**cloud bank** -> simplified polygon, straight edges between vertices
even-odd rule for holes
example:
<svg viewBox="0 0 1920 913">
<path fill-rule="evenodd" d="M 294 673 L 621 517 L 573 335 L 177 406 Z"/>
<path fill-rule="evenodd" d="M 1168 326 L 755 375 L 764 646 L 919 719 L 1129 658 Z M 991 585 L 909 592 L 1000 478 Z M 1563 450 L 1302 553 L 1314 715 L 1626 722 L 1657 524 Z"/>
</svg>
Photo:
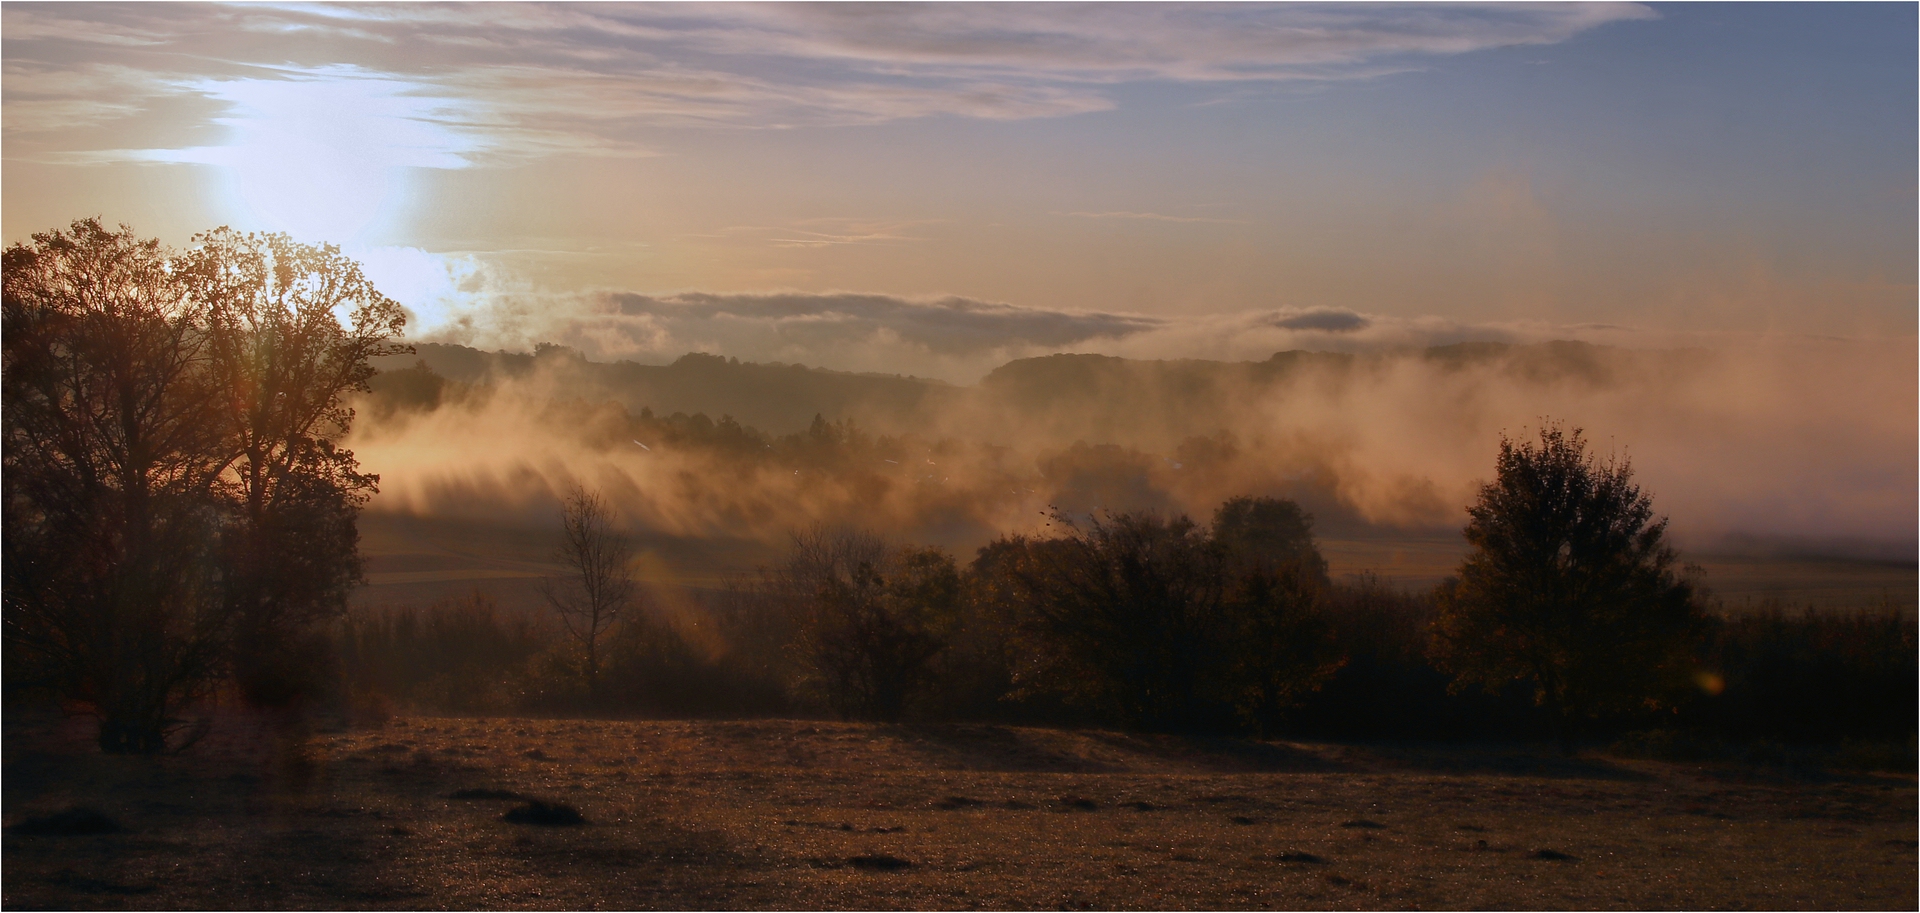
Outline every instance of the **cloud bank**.
<svg viewBox="0 0 1920 913">
<path fill-rule="evenodd" d="M 407 247 L 353 250 L 377 284 L 413 311 L 412 338 L 491 350 L 530 351 L 542 341 L 566 345 L 595 360 L 663 364 L 691 351 L 719 353 L 749 361 L 796 363 L 847 370 L 916 375 L 967 384 L 1011 359 L 1063 352 L 1097 353 L 1143 359 L 1257 360 L 1289 348 L 1352 352 L 1470 342 L 1532 342 L 1561 339 L 1630 346 L 1719 345 L 1723 337 L 1657 333 L 1620 325 L 1509 321 L 1464 321 L 1436 316 L 1390 316 L 1328 306 L 1282 307 L 1175 318 L 1119 311 L 1085 311 L 1034 307 L 955 296 L 915 297 L 876 293 L 774 291 L 755 293 L 592 291 L 566 292 L 538 289 L 479 255 L 435 255 Z"/>
</svg>

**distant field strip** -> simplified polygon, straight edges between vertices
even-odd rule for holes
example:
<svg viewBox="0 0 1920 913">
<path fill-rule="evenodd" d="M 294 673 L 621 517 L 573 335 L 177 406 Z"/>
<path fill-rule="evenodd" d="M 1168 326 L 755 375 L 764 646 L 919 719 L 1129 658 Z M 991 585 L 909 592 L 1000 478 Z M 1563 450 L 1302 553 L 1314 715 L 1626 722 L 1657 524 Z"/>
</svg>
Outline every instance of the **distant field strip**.
<svg viewBox="0 0 1920 913">
<path fill-rule="evenodd" d="M 538 578 L 550 575 L 529 570 L 507 569 L 455 569 L 430 571 L 369 573 L 365 575 L 367 584 L 373 586 L 427 583 L 456 582 L 469 580 Z"/>
</svg>

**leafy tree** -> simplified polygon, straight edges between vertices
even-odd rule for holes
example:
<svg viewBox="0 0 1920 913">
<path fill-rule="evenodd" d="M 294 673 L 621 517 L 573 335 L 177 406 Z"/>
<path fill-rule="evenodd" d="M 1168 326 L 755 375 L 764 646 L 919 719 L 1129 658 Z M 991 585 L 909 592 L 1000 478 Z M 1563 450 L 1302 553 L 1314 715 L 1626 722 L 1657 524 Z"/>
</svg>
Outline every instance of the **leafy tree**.
<svg viewBox="0 0 1920 913">
<path fill-rule="evenodd" d="M 166 725 L 180 703 L 197 695 L 218 665 L 226 617 L 215 594 L 208 495 L 223 464 L 224 442 L 212 413 L 218 394 L 206 369 L 204 312 L 174 280 L 161 246 L 89 221 L 35 236 L 33 246 L 13 245 L 4 254 L 5 450 L 4 604 L 10 678 L 31 680 L 90 707 L 100 720 L 99 744 L 108 751 L 156 751 L 163 745 Z"/>
<path fill-rule="evenodd" d="M 316 622 L 339 612 L 358 571 L 354 515 L 376 478 L 358 473 L 352 454 L 334 446 L 353 416 L 342 403 L 370 374 L 365 358 L 393 352 L 403 313 L 333 249 L 297 245 L 283 237 L 211 232 L 184 255 L 88 219 L 9 248 L 4 255 L 5 520 L 4 603 L 9 677 L 46 686 L 97 716 L 103 750 L 161 751 L 180 711 L 226 673 L 238 671 L 251 697 L 286 696 L 288 658 Z M 267 687 L 263 670 L 274 670 L 281 686 Z"/>
<path fill-rule="evenodd" d="M 568 576 L 543 582 L 542 593 L 584 655 L 584 678 L 590 703 L 600 702 L 601 644 L 605 636 L 628 611 L 636 593 L 632 572 L 633 551 L 630 541 L 615 528 L 612 507 L 596 493 L 577 487 L 565 501 L 562 517 L 561 534 L 554 558 L 568 570 Z"/>
<path fill-rule="evenodd" d="M 1339 650 L 1323 606 L 1324 581 L 1313 573 L 1313 563 L 1302 562 L 1245 568 L 1229 577 L 1225 636 L 1219 654 L 1228 701 L 1242 725 L 1260 734 L 1273 734 L 1299 704 L 1345 664 L 1348 658 Z"/>
<path fill-rule="evenodd" d="M 1286 710 L 1339 666 L 1318 608 L 1317 554 L 1308 535 L 1304 549 L 1279 562 L 1238 550 L 1184 516 L 1166 520 L 1152 513 L 1098 515 L 1083 526 L 1062 516 L 1055 517 L 1066 534 L 1050 539 L 1006 538 L 983 549 L 975 573 L 996 575 L 1006 582 L 981 586 L 1020 607 L 1017 623 L 1028 645 L 1027 660 L 1015 673 L 1024 693 L 1055 692 L 1122 724 L 1160 730 L 1274 728 Z M 1223 516 L 1244 516 L 1249 499 L 1238 499 L 1222 509 Z M 1231 520 L 1221 526 L 1232 536 L 1246 531 Z M 1005 595 L 1009 581 L 1018 596 Z"/>
<path fill-rule="evenodd" d="M 1025 556 L 1015 571 L 1027 592 L 1027 629 L 1036 648 L 1036 683 L 1127 725 L 1159 730 L 1204 727 L 1219 721 L 1201 719 L 1209 712 L 1207 669 L 1217 655 L 1226 590 L 1220 553 L 1203 531 L 1184 516 L 1169 520 L 1150 513 L 1095 516 L 1083 527 L 1061 515 L 1055 518 L 1067 534 L 1053 539 L 1023 541 Z"/>
<path fill-rule="evenodd" d="M 1318 550 L 1312 531 L 1313 517 L 1293 501 L 1268 497 L 1241 496 L 1230 499 L 1216 510 L 1212 523 L 1213 538 L 1226 549 L 1230 559 L 1247 568 L 1264 568 L 1271 572 L 1287 572 L 1307 582 L 1323 586 L 1328 583 L 1327 563 Z"/>
<path fill-rule="evenodd" d="M 946 646 L 960 604 L 961 580 L 952 559 L 937 548 L 894 547 L 879 537 L 865 533 L 817 528 L 795 535 L 791 558 L 766 580 L 799 620 L 793 649 L 809 683 L 835 712 L 852 719 L 898 720 L 930 683 L 935 659 Z"/>
<path fill-rule="evenodd" d="M 1576 729 L 1597 716 L 1659 707 L 1688 676 L 1692 647 L 1704 624 L 1691 584 L 1676 572 L 1677 553 L 1665 543 L 1666 519 L 1654 519 L 1650 498 L 1632 483 L 1630 463 L 1589 456 L 1579 428 L 1567 433 L 1551 422 L 1541 429 L 1539 444 L 1502 439 L 1495 480 L 1482 488 L 1463 533 L 1473 548 L 1453 580 L 1439 589 L 1435 647 L 1437 661 L 1456 676 L 1456 687 L 1480 684 L 1492 690 L 1512 681 L 1529 681 L 1559 727 L 1563 744 L 1570 747 Z"/>
<path fill-rule="evenodd" d="M 229 510 L 221 541 L 226 597 L 235 625 L 234 671 L 245 694 L 256 701 L 280 703 L 311 689 L 319 623 L 338 616 L 359 577 L 357 511 L 377 488 L 378 476 L 360 471 L 353 453 L 337 446 L 355 418 L 349 394 L 366 391 L 375 371 L 368 359 L 411 351 L 390 341 L 404 329 L 404 311 L 376 290 L 357 264 L 333 247 L 298 244 L 285 235 L 240 233 L 224 228 L 197 236 L 175 266 L 192 298 L 205 304 L 208 368 L 221 392 L 219 423 L 229 450 L 215 490 Z"/>
</svg>

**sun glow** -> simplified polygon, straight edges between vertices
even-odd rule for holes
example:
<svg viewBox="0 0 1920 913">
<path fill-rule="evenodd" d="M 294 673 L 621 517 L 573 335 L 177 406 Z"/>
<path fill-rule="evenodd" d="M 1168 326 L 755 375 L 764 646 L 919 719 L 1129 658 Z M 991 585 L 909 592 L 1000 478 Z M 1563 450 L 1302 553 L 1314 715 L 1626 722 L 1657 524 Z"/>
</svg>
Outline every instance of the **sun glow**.
<svg viewBox="0 0 1920 913">
<path fill-rule="evenodd" d="M 434 253 L 414 247 L 348 245 L 344 251 L 360 263 L 365 274 L 383 294 L 401 303 L 409 312 L 408 334 L 416 338 L 443 328 L 458 319 L 465 309 L 463 305 L 486 278 L 482 263 L 471 255 Z"/>
<path fill-rule="evenodd" d="M 286 232 L 306 241 L 353 242 L 382 219 L 392 217 L 407 199 L 410 169 L 466 167 L 465 155 L 479 146 L 447 123 L 454 114 L 450 100 L 427 95 L 421 86 L 397 80 L 370 78 L 343 69 L 296 74 L 284 79 L 208 80 L 195 88 L 229 106 L 220 120 L 228 129 L 227 144 L 169 151 L 155 158 L 222 166 L 230 180 L 228 207 L 237 223 Z"/>
</svg>

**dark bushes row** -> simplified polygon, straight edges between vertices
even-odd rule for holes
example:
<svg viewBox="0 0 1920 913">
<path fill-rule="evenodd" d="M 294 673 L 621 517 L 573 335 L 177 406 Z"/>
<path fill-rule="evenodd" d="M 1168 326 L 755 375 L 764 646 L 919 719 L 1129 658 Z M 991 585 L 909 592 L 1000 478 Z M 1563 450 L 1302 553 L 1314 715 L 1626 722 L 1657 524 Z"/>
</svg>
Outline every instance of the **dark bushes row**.
<svg viewBox="0 0 1920 913">
<path fill-rule="evenodd" d="M 1101 535 L 1135 540 L 1116 565 L 1082 561 L 1029 541 L 1001 540 L 962 568 L 938 551 L 817 533 L 797 548 L 793 562 L 706 599 L 697 611 L 702 637 L 683 636 L 688 621 L 639 613 L 615 633 L 605 650 L 602 702 L 589 704 L 570 641 L 541 617 L 499 611 L 480 595 L 424 607 L 357 610 L 340 626 L 337 641 L 344 687 L 360 704 L 388 702 L 426 711 L 707 717 L 828 713 L 850 717 L 1094 725 L 1361 740 L 1541 738 L 1552 729 L 1527 686 L 1461 689 L 1429 659 L 1434 601 L 1363 577 L 1335 583 L 1315 579 L 1317 555 L 1285 565 L 1211 549 L 1211 531 L 1156 520 L 1129 530 L 1109 524 Z M 1695 688 L 1655 713 L 1599 721 L 1589 739 L 1655 729 L 1698 739 L 1817 744 L 1911 741 L 1916 718 L 1915 622 L 1892 609 L 1790 613 L 1776 605 L 1716 619 L 1699 649 Z M 1047 592 L 1054 574 L 1129 575 L 1149 596 L 1170 584 L 1153 575 L 1189 572 L 1213 566 L 1210 622 L 1156 616 L 1152 598 L 1137 598 L 1131 612 L 1072 622 Z M 1079 582 L 1107 589 L 1106 610 L 1127 581 L 1105 578 Z M 1082 531 L 1077 543 L 1098 552 L 1098 530 Z M 1289 580 L 1282 593 L 1248 591 L 1249 582 L 1271 588 Z"/>
</svg>

